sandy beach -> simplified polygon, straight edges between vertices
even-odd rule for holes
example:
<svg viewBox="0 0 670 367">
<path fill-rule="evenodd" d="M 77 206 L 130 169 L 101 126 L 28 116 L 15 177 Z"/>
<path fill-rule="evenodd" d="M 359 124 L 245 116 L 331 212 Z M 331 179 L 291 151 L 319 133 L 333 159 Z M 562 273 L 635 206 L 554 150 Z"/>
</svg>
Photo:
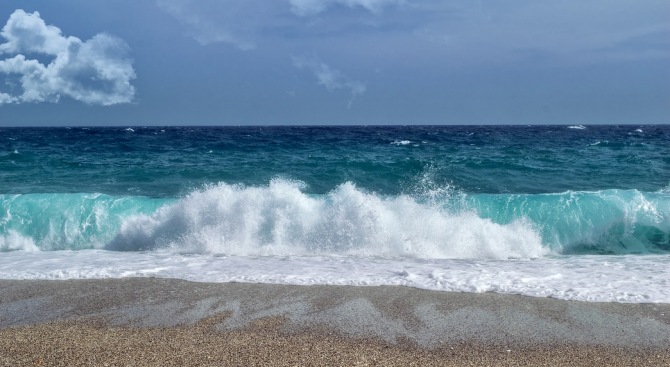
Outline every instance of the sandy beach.
<svg viewBox="0 0 670 367">
<path fill-rule="evenodd" d="M 330 366 L 348 365 L 447 366 L 477 365 L 626 366 L 670 366 L 670 304 L 648 304 L 591 303 L 488 293 L 481 294 L 438 292 L 401 287 L 298 286 L 234 283 L 196 283 L 178 280 L 153 278 L 50 281 L 0 280 L 0 366 L 135 366 L 266 365 L 289 366 L 301 365 Z"/>
</svg>

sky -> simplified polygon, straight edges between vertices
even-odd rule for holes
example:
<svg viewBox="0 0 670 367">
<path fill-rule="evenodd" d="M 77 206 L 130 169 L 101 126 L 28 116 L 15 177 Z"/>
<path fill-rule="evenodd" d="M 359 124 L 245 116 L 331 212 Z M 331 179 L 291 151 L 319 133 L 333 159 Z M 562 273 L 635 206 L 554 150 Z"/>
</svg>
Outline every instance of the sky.
<svg viewBox="0 0 670 367">
<path fill-rule="evenodd" d="M 670 124 L 670 1 L 666 0 L 145 0 L 2 0 L 0 10 L 0 126 L 301 125 L 634 124 Z"/>
</svg>

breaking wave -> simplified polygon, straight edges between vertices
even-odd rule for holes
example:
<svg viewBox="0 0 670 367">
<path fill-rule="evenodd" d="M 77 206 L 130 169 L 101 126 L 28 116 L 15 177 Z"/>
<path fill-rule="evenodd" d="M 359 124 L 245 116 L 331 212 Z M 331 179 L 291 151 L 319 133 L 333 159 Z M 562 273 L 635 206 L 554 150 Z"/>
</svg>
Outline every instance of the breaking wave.
<svg viewBox="0 0 670 367">
<path fill-rule="evenodd" d="M 344 183 L 325 195 L 306 194 L 302 183 L 277 178 L 265 186 L 246 186 L 221 183 L 196 190 L 180 199 L 158 199 L 142 197 L 118 197 L 99 194 L 46 194 L 0 195 L 0 251 L 75 250 L 95 248 L 122 251 L 164 251 L 218 255 L 333 256 L 411 257 L 431 259 L 450 258 L 476 258 L 487 259 L 532 258 L 555 254 L 583 254 L 670 253 L 670 196 L 666 193 L 645 193 L 635 190 L 613 190 L 530 195 L 484 194 L 471 195 L 450 191 L 437 196 L 413 195 L 384 196 L 361 190 L 351 183 Z"/>
</svg>

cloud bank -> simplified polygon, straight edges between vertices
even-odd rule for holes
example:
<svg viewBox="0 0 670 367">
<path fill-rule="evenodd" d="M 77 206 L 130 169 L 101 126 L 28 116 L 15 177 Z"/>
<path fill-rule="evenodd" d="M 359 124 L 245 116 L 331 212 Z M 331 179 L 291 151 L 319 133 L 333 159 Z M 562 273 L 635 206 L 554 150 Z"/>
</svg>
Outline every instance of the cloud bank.
<svg viewBox="0 0 670 367">
<path fill-rule="evenodd" d="M 65 37 L 59 28 L 46 24 L 38 12 L 30 14 L 18 8 L 10 17 L 0 34 L 7 42 L 0 45 L 0 54 L 15 54 L 15 56 L 0 61 L 0 73 L 18 77 L 18 81 L 22 88 L 22 94 L 0 93 L 0 104 L 32 102 L 58 102 L 61 96 L 67 96 L 84 103 L 98 105 L 111 105 L 131 102 L 135 94 L 135 89 L 129 82 L 136 77 L 131 60 L 128 56 L 129 46 L 121 39 L 104 33 L 98 34 L 85 42 L 75 37 Z M 25 57 L 32 54 L 41 55 L 41 59 L 54 58 L 47 64 Z M 6 83 L 12 87 L 13 83 L 10 78 Z"/>
<path fill-rule="evenodd" d="M 338 89 L 348 89 L 351 93 L 351 98 L 348 102 L 347 108 L 350 108 L 354 100 L 366 91 L 366 85 L 360 81 L 354 80 L 343 74 L 338 70 L 332 68 L 316 58 L 298 57 L 293 57 L 293 65 L 298 68 L 306 68 L 313 72 L 317 79 L 319 84 L 324 86 L 328 91 L 332 92 Z"/>
</svg>

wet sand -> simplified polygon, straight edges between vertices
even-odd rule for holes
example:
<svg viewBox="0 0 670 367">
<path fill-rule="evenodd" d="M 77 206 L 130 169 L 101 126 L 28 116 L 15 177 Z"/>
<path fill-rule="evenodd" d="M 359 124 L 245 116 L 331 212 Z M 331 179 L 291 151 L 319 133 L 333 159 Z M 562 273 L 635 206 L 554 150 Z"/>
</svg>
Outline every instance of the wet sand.
<svg viewBox="0 0 670 367">
<path fill-rule="evenodd" d="M 117 366 L 262 365 L 292 366 L 297 365 L 398 365 L 434 365 L 457 366 L 469 365 L 644 366 L 670 366 L 670 304 L 585 303 L 513 295 L 436 292 L 400 287 L 298 286 L 229 283 L 217 284 L 197 283 L 168 279 L 136 278 L 128 279 L 58 281 L 0 281 L 0 366 L 28 366 L 113 365 Z"/>
</svg>

